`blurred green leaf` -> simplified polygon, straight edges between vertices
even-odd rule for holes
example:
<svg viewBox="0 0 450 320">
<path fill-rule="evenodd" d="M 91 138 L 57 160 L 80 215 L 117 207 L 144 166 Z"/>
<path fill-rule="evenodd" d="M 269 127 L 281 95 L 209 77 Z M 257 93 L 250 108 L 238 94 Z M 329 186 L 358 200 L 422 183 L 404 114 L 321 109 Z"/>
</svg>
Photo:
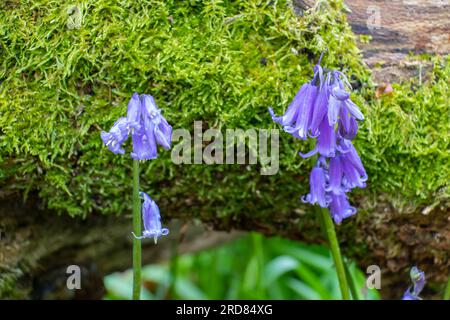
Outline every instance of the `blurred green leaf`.
<svg viewBox="0 0 450 320">
<path fill-rule="evenodd" d="M 280 277 L 286 273 L 294 270 L 298 268 L 299 262 L 293 258 L 289 256 L 279 256 L 268 263 L 265 269 L 264 274 L 265 281 L 267 286 L 269 286 Z"/>
<path fill-rule="evenodd" d="M 291 278 L 288 282 L 287 280 L 287 285 L 293 290 L 300 296 L 300 298 L 311 300 L 319 300 L 320 298 L 319 294 L 313 289 L 309 286 L 302 282 L 296 279 Z"/>
<path fill-rule="evenodd" d="M 192 254 L 184 254 L 171 259 L 169 264 L 157 264 L 145 266 L 142 271 L 143 282 L 153 291 L 144 290 L 142 299 L 298 299 L 341 299 L 338 281 L 331 256 L 327 248 L 322 246 L 311 246 L 280 238 L 265 238 L 259 234 L 252 233 L 230 243 L 222 245 L 212 249 Z M 131 294 L 131 276 L 129 272 L 113 274 L 105 277 L 105 286 L 108 292 L 104 299 L 128 299 Z M 347 261 L 348 271 L 351 275 L 355 286 L 363 299 L 380 299 L 377 290 L 366 290 L 365 285 L 365 274 L 351 261 Z"/>
</svg>

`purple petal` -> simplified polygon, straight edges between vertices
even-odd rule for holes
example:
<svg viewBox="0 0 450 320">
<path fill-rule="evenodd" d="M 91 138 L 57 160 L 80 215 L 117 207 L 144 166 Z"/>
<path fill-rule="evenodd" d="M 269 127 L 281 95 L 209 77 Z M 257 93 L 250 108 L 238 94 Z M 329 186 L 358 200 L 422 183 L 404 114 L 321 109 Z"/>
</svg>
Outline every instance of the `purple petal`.
<svg viewBox="0 0 450 320">
<path fill-rule="evenodd" d="M 417 296 L 414 296 L 410 291 L 410 289 L 408 289 L 404 294 L 402 300 L 420 300 L 422 299 Z"/>
<path fill-rule="evenodd" d="M 131 130 L 132 131 L 137 130 L 140 128 L 141 106 L 140 98 L 138 93 L 134 93 L 130 100 L 128 104 L 127 115 L 127 120 L 128 126 Z"/>
<path fill-rule="evenodd" d="M 320 60 L 319 62 L 316 66 L 315 65 L 313 70 L 314 72 L 314 76 L 312 82 L 314 85 L 317 78 L 317 77 L 319 78 L 320 88 L 324 80 L 323 73 L 323 69 L 320 65 Z"/>
<path fill-rule="evenodd" d="M 165 118 L 161 116 L 159 124 L 155 127 L 155 134 L 156 142 L 164 148 L 169 150 L 171 146 L 172 128 L 168 123 Z"/>
<path fill-rule="evenodd" d="M 329 172 L 329 190 L 337 194 L 342 192 L 341 186 L 343 174 L 343 171 L 341 162 L 341 158 L 339 155 L 330 159 Z"/>
<path fill-rule="evenodd" d="M 331 194 L 330 213 L 336 224 L 340 224 L 341 223 L 343 219 L 347 218 L 355 214 L 356 212 L 356 208 L 352 207 L 349 203 L 347 197 L 344 193 L 340 194 L 336 194 L 332 193 Z"/>
<path fill-rule="evenodd" d="M 403 296 L 402 300 L 422 300 L 419 296 L 425 284 L 425 276 L 424 272 L 419 270 L 417 267 L 413 267 L 410 272 L 410 276 L 413 283 L 413 291 L 411 287 L 411 286 L 406 290 Z"/>
<path fill-rule="evenodd" d="M 360 158 L 356 150 L 351 142 L 347 140 L 349 144 L 348 145 L 348 152 L 344 155 L 347 160 L 350 161 L 362 177 L 364 177 L 366 181 L 367 179 L 367 174 Z"/>
<path fill-rule="evenodd" d="M 337 99 L 343 101 L 343 100 L 347 100 L 350 96 L 350 94 L 343 89 L 338 87 L 339 86 L 334 86 L 331 91 L 332 96 Z"/>
<path fill-rule="evenodd" d="M 143 196 L 144 202 L 142 206 L 142 216 L 144 228 L 143 237 L 152 237 L 156 239 L 163 235 L 167 235 L 170 231 L 166 228 L 162 228 L 161 222 L 160 211 L 155 201 L 153 201 L 146 193 L 142 192 L 140 194 L 142 198 Z"/>
<path fill-rule="evenodd" d="M 304 91 L 300 95 L 296 95 L 293 102 L 293 106 L 297 108 L 295 124 L 291 124 L 285 125 L 284 130 L 291 134 L 295 137 L 303 140 L 307 138 L 308 129 L 311 118 L 312 111 L 315 100 L 317 95 L 317 90 L 319 88 L 308 83 L 301 87 L 305 87 Z"/>
<path fill-rule="evenodd" d="M 304 154 L 300 152 L 298 152 L 301 157 L 304 158 L 308 158 L 314 155 L 318 152 L 318 148 L 316 147 L 314 148 L 309 152 L 305 154 Z"/>
<path fill-rule="evenodd" d="M 332 125 L 333 125 L 337 122 L 338 118 L 338 116 L 342 102 L 334 97 L 333 95 L 330 95 L 328 101 L 328 122 Z"/>
<path fill-rule="evenodd" d="M 319 91 L 314 107 L 311 120 L 310 127 L 311 136 L 315 137 L 319 134 L 318 130 L 319 126 L 327 112 L 328 99 L 329 93 L 329 86 L 324 85 Z"/>
<path fill-rule="evenodd" d="M 416 296 L 418 296 L 423 289 L 423 288 L 425 284 L 425 274 L 424 272 L 419 270 L 417 267 L 413 267 L 410 272 L 410 275 L 414 285 L 413 294 Z"/>
<path fill-rule="evenodd" d="M 306 139 L 309 127 L 312 117 L 314 104 L 317 97 L 318 87 L 314 86 L 309 86 L 307 91 L 305 94 L 305 98 L 302 102 L 301 107 L 297 116 L 296 127 L 298 131 L 298 136 L 302 139 Z"/>
<path fill-rule="evenodd" d="M 346 106 L 345 105 L 341 107 L 339 116 L 338 127 L 339 132 L 340 136 L 346 139 L 353 140 L 356 135 L 358 130 L 358 126 L 357 122 L 354 118 L 350 116 Z"/>
<path fill-rule="evenodd" d="M 161 110 L 157 108 L 154 98 L 150 95 L 144 94 L 141 97 L 142 108 L 144 121 L 143 121 L 147 138 L 152 149 L 151 153 L 153 154 L 153 149 L 157 150 L 156 149 L 156 143 L 160 144 L 164 149 L 170 149 L 171 145 L 172 132 L 172 128 L 167 121 L 161 114 Z"/>
<path fill-rule="evenodd" d="M 320 134 L 317 139 L 317 147 L 320 154 L 326 157 L 332 157 L 335 155 L 336 145 L 336 135 L 333 126 L 328 123 L 328 118 L 324 117 L 319 127 Z"/>
<path fill-rule="evenodd" d="M 121 146 L 121 145 L 118 141 L 114 139 L 113 134 L 103 131 L 101 133 L 101 140 L 102 138 L 104 144 L 107 146 L 110 151 L 116 154 L 123 154 L 126 152 L 125 151 Z"/>
<path fill-rule="evenodd" d="M 324 208 L 328 206 L 328 203 L 326 193 L 326 179 L 324 170 L 317 166 L 312 169 L 310 176 L 310 193 L 301 199 L 305 202 L 308 202 L 312 204 L 318 203 L 320 206 Z"/>
<path fill-rule="evenodd" d="M 142 128 L 136 132 L 132 134 L 133 150 L 131 157 L 136 160 L 148 160 L 157 158 L 157 152 L 154 134 L 153 131 L 153 126 L 151 129 L 147 130 L 149 128 L 146 128 L 145 132 Z"/>
<path fill-rule="evenodd" d="M 357 119 L 360 120 L 364 120 L 364 117 L 357 105 L 353 103 L 350 99 L 343 101 L 344 104 L 352 115 Z"/>
<path fill-rule="evenodd" d="M 295 123 L 299 111 L 299 107 L 302 99 L 307 88 L 307 84 L 303 84 L 288 107 L 284 115 L 282 116 L 276 116 L 272 108 L 269 108 L 269 112 L 274 122 L 281 124 L 283 126 L 293 126 Z"/>
<path fill-rule="evenodd" d="M 121 117 L 116 121 L 112 127 L 109 132 L 101 131 L 101 138 L 103 142 L 109 149 L 111 151 L 116 154 L 124 154 L 125 151 L 121 147 L 123 143 L 127 140 L 128 136 L 128 125 L 126 117 Z"/>
<path fill-rule="evenodd" d="M 144 117 L 150 117 L 148 118 L 153 119 L 156 117 L 160 114 L 160 110 L 158 108 L 154 99 L 151 95 L 146 94 L 142 94 L 141 96 L 142 112 Z"/>
<path fill-rule="evenodd" d="M 362 176 L 361 176 L 356 168 L 353 164 L 353 163 L 347 160 L 344 155 L 342 159 L 342 166 L 344 174 L 345 177 L 347 181 L 347 185 L 351 188 L 357 187 L 364 188 L 366 179 Z"/>
</svg>

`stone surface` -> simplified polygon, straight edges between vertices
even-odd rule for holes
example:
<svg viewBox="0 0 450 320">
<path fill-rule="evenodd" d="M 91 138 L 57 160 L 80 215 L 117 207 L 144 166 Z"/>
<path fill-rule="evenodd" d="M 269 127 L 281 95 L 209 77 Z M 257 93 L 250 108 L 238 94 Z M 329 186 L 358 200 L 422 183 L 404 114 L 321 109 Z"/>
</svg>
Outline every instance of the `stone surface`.
<svg viewBox="0 0 450 320">
<path fill-rule="evenodd" d="M 348 15 L 348 20 L 354 32 L 359 35 L 368 35 L 373 39 L 368 43 L 359 43 L 360 47 L 363 51 L 366 62 L 373 71 L 375 82 L 397 82 L 403 79 L 419 76 L 427 66 L 423 66 L 418 62 L 410 61 L 408 57 L 410 53 L 419 54 L 438 54 L 442 55 L 450 53 L 450 0 L 395 0 L 391 1 L 385 0 L 354 0 L 345 2 L 351 11 Z"/>
</svg>

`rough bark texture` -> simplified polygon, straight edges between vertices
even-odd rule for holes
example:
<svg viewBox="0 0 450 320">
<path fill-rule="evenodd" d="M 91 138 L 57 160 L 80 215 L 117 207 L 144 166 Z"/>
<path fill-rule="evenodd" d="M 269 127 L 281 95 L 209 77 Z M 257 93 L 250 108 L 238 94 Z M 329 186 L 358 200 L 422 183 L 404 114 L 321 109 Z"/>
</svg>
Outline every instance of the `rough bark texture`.
<svg viewBox="0 0 450 320">
<path fill-rule="evenodd" d="M 39 199 L 31 197 L 25 204 L 15 195 L 9 195 L 0 205 L 0 298 L 100 298 L 102 294 L 102 276 L 108 272 L 125 269 L 131 265 L 129 225 L 130 217 L 99 216 L 91 215 L 88 220 L 75 219 L 39 210 Z M 375 203 L 371 211 L 376 213 L 368 217 L 361 214 L 352 230 L 339 230 L 344 253 L 357 259 L 362 269 L 375 263 L 383 269 L 383 282 L 382 295 L 386 298 L 400 297 L 408 283 L 407 271 L 413 262 L 425 269 L 428 279 L 438 287 L 442 286 L 450 268 L 450 236 L 448 203 L 423 208 L 422 214 L 413 214 L 407 211 L 400 213 L 380 198 L 375 200 L 359 199 L 359 205 L 368 208 L 371 202 Z M 356 33 L 371 35 L 373 40 L 368 44 L 361 44 L 367 64 L 373 69 L 375 80 L 379 82 L 395 82 L 405 78 L 418 76 L 422 69 L 415 62 L 409 62 L 407 58 L 410 51 L 417 53 L 447 54 L 450 50 L 450 32 L 449 1 L 372 1 L 359 0 L 346 2 L 350 10 L 349 21 Z M 269 223 L 262 221 L 224 221 L 220 219 L 204 221 L 205 225 L 220 230 L 256 230 L 269 235 L 279 235 L 310 242 L 324 242 L 318 235 L 317 224 L 312 216 L 293 212 L 292 216 L 278 216 L 275 212 Z M 173 241 L 180 242 L 179 252 L 201 249 L 234 237 L 237 233 L 218 233 L 205 231 L 205 227 L 182 223 L 189 217 L 178 216 L 179 220 L 172 226 L 173 234 L 183 233 L 187 235 Z M 64 291 L 66 277 L 65 268 L 71 264 L 81 265 L 87 282 L 83 290 L 72 292 Z M 171 241 L 167 240 L 155 247 L 148 243 L 151 250 L 144 248 L 144 262 L 170 258 Z M 309 1 L 298 1 L 303 9 Z M 363 246 L 364 250 L 355 252 L 354 248 Z M 371 28 L 367 24 L 368 20 L 372 21 Z M 298 229 L 300 219 L 302 228 Z M 376 20 L 378 11 L 380 20 Z"/>
<path fill-rule="evenodd" d="M 356 0 L 345 2 L 351 11 L 348 15 L 349 22 L 355 34 L 369 35 L 373 39 L 367 44 L 360 44 L 360 48 L 363 50 L 366 62 L 373 71 L 374 79 L 380 83 L 387 82 L 397 82 L 409 77 L 418 77 L 420 73 L 425 74 L 426 66 L 422 66 L 417 62 L 407 60 L 411 51 L 417 54 L 427 53 L 432 54 L 448 54 L 450 50 L 450 0 L 411 0 L 405 1 L 395 0 L 391 1 Z"/>
</svg>

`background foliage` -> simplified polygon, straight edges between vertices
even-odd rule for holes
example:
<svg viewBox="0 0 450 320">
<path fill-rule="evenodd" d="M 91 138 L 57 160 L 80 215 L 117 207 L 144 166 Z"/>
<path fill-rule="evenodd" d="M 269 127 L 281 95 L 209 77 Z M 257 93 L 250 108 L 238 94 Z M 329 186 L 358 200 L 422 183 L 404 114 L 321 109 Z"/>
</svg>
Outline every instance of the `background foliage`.
<svg viewBox="0 0 450 320">
<path fill-rule="evenodd" d="M 194 254 L 186 254 L 173 258 L 168 264 L 155 264 L 144 267 L 143 272 L 144 283 L 143 298 L 148 299 L 311 299 L 341 299 L 338 281 L 330 252 L 323 246 L 310 246 L 280 238 L 265 238 L 255 232 L 225 245 L 212 249 Z M 109 274 L 105 279 L 105 286 L 107 290 L 106 299 L 129 299 L 132 288 L 132 272 Z M 353 264 L 349 264 L 349 270 L 358 292 L 356 299 L 379 299 L 378 291 L 365 288 L 366 275 Z"/>
</svg>

